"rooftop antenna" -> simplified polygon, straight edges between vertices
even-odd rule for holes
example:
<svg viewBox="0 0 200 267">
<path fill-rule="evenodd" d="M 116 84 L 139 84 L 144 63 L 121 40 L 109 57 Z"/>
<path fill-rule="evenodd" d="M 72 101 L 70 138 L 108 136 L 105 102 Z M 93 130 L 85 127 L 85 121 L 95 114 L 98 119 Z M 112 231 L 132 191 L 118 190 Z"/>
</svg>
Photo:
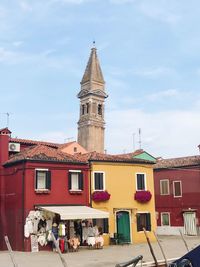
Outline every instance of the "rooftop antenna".
<svg viewBox="0 0 200 267">
<path fill-rule="evenodd" d="M 1 113 L 7 116 L 6 122 L 6 126 L 8 129 L 9 125 L 9 120 L 11 113 L 7 112 L 5 113 Z"/>
<path fill-rule="evenodd" d="M 133 151 L 135 151 L 135 133 L 132 134 L 133 146 Z"/>
<path fill-rule="evenodd" d="M 141 142 L 142 144 L 141 137 L 141 128 L 138 129 L 139 137 L 139 149 L 141 149 Z"/>
<path fill-rule="evenodd" d="M 69 137 L 63 140 L 65 141 L 63 142 L 67 141 L 67 143 L 71 141 L 69 140 L 73 140 L 75 138 L 73 137 Z"/>
</svg>

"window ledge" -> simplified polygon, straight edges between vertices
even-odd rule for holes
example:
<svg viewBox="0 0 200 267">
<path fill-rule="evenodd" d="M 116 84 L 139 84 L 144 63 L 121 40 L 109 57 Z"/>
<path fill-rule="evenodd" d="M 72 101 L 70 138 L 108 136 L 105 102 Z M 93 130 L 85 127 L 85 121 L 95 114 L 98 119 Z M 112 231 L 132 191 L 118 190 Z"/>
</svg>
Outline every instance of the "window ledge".
<svg viewBox="0 0 200 267">
<path fill-rule="evenodd" d="M 38 194 L 49 194 L 50 192 L 50 190 L 48 189 L 35 189 L 35 193 Z"/>
<path fill-rule="evenodd" d="M 69 193 L 73 195 L 80 195 L 84 192 L 81 190 L 69 190 Z"/>
</svg>

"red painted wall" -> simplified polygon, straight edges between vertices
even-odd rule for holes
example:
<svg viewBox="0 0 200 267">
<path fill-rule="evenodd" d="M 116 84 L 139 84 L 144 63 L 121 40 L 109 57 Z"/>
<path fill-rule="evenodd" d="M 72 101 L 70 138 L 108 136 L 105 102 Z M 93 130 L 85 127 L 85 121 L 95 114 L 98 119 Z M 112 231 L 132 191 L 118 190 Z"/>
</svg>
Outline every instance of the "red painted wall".
<svg viewBox="0 0 200 267">
<path fill-rule="evenodd" d="M 14 250 L 26 250 L 26 247 L 24 235 L 24 228 L 25 220 L 30 210 L 34 210 L 35 205 L 45 205 L 49 204 L 54 205 L 64 205 L 76 204 L 89 206 L 89 193 L 88 170 L 88 165 L 70 164 L 56 163 L 26 162 L 25 165 L 21 164 L 15 165 L 11 167 L 7 167 L 6 170 L 7 174 L 5 182 L 6 188 L 6 211 L 7 233 L 10 239 L 11 245 Z M 35 193 L 35 169 L 42 168 L 51 170 L 51 191 L 47 194 Z M 68 192 L 68 170 L 82 170 L 84 177 L 84 188 L 82 194 L 78 195 L 73 195 Z"/>
<path fill-rule="evenodd" d="M 171 226 L 183 226 L 183 218 L 182 211 L 190 208 L 193 209 L 197 209 L 197 217 L 200 223 L 200 200 L 199 202 L 200 196 L 200 167 L 193 167 L 191 168 L 184 168 L 176 170 L 174 169 L 168 169 L 166 170 L 162 169 L 158 170 L 154 170 L 155 195 L 155 200 L 156 210 L 159 214 L 158 220 L 157 222 L 159 227 L 161 224 L 160 217 L 160 212 L 170 212 Z M 160 180 L 164 179 L 169 179 L 170 195 L 160 195 Z M 182 197 L 175 198 L 173 195 L 173 181 L 182 181 Z"/>
<path fill-rule="evenodd" d="M 0 248 L 3 248 L 5 241 L 4 243 L 5 230 L 6 232 L 5 225 L 5 188 L 4 173 L 4 169 L 2 165 L 2 164 L 8 160 L 8 148 L 9 136 L 10 132 L 6 127 L 5 129 L 1 129 L 0 134 Z"/>
</svg>

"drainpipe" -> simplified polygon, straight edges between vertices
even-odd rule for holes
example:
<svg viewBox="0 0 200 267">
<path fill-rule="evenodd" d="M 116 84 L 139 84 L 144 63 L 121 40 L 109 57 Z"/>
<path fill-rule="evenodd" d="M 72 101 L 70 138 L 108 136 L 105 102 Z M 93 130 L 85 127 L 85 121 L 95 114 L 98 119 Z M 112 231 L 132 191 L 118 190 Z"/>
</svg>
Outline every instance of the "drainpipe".
<svg viewBox="0 0 200 267">
<path fill-rule="evenodd" d="M 89 161 L 89 173 L 90 175 L 89 180 L 90 178 L 89 183 L 89 188 L 90 186 L 89 191 L 89 195 L 90 207 L 92 207 L 92 203 L 91 190 L 92 192 L 91 187 L 92 185 L 91 180 L 92 180 L 91 176 L 92 172 L 91 168 L 91 164 Z"/>
<path fill-rule="evenodd" d="M 24 233 L 25 217 L 25 206 L 24 202 L 25 198 L 24 193 L 25 195 L 25 157 L 23 160 L 22 175 L 22 244 L 23 242 L 22 246 L 22 250 L 25 251 L 24 237 Z"/>
</svg>

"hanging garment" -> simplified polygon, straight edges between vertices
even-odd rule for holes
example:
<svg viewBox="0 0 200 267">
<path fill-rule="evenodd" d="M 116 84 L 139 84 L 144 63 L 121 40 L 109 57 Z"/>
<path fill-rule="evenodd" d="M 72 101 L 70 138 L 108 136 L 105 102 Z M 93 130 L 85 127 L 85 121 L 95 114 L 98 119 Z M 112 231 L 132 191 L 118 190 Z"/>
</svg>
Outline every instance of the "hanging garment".
<svg viewBox="0 0 200 267">
<path fill-rule="evenodd" d="M 28 228 L 29 233 L 32 234 L 33 232 L 33 224 L 32 220 L 28 219 L 27 221 L 26 219 L 26 223 Z"/>
<path fill-rule="evenodd" d="M 46 237 L 46 236 L 42 234 L 38 237 L 38 241 L 41 246 L 43 246 L 47 244 Z"/>
<path fill-rule="evenodd" d="M 24 235 L 27 239 L 30 235 L 27 223 L 24 225 Z"/>
<path fill-rule="evenodd" d="M 46 221 L 46 231 L 48 231 L 52 229 L 52 220 L 50 219 Z"/>
<path fill-rule="evenodd" d="M 38 230 L 38 226 L 39 220 L 38 218 L 34 218 L 33 223 L 33 233 L 36 234 L 37 234 Z"/>
</svg>

